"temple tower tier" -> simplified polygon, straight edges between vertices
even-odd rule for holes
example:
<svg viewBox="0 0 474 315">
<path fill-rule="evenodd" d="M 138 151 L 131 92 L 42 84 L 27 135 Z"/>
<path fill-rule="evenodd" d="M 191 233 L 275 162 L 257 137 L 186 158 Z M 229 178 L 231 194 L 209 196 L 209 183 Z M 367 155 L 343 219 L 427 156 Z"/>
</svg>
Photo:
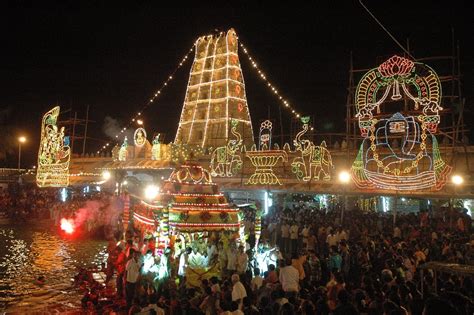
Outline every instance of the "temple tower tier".
<svg viewBox="0 0 474 315">
<path fill-rule="evenodd" d="M 218 34 L 200 37 L 195 44 L 195 56 L 191 70 L 184 102 L 176 137 L 175 143 L 198 145 L 205 147 L 212 147 L 225 146 L 232 135 L 230 131 L 232 127 L 231 119 L 239 121 L 239 132 L 242 136 L 243 144 L 249 147 L 254 143 L 252 126 L 246 96 L 244 80 L 238 55 L 238 39 L 235 30 L 231 29 L 226 33 L 222 32 Z"/>
</svg>

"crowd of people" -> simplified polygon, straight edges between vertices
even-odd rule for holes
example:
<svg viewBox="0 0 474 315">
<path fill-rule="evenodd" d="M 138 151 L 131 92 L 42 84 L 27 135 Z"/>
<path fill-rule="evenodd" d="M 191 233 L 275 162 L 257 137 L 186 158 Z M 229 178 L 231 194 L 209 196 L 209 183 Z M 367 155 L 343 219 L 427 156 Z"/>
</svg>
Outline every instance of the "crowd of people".
<svg viewBox="0 0 474 315">
<path fill-rule="evenodd" d="M 14 218 L 19 221 L 25 221 L 43 219 L 53 219 L 53 209 L 57 208 L 60 203 L 57 197 L 58 193 L 56 189 L 43 189 L 41 190 L 33 186 L 25 186 L 20 189 L 4 188 L 0 187 L 0 209 L 10 218 Z"/>
<path fill-rule="evenodd" d="M 107 234 L 114 233 L 122 225 L 114 224 L 111 230 L 110 225 L 112 219 L 109 212 L 114 212 L 111 204 L 112 200 L 110 194 L 104 192 L 93 194 L 85 194 L 81 192 L 68 190 L 66 195 L 61 195 L 60 190 L 53 188 L 46 189 L 44 188 L 40 189 L 33 185 L 24 185 L 15 189 L 0 187 L 0 210 L 2 218 L 13 220 L 17 223 L 35 222 L 33 223 L 43 222 L 59 228 L 61 219 L 67 219 L 80 221 L 77 227 L 88 233 L 93 233 L 102 228 L 107 226 Z"/>
<path fill-rule="evenodd" d="M 343 220 L 337 211 L 319 210 L 301 203 L 290 208 L 275 208 L 263 220 L 259 246 L 230 240 L 223 244 L 222 240 L 214 239 L 200 255 L 194 247 L 188 247 L 176 255 L 170 247 L 167 252 L 154 260 L 159 265 L 165 256 L 168 276 L 157 287 L 147 280 L 143 268 L 145 257 L 153 252 L 152 241 L 142 241 L 136 236 L 129 239 L 125 244 L 115 247 L 111 240 L 111 250 L 113 254 L 109 256 L 109 279 L 116 275 L 117 298 L 123 297 L 122 303 L 113 303 L 104 308 L 105 313 L 156 314 L 472 314 L 474 310 L 472 277 L 453 273 L 436 273 L 432 270 L 420 271 L 424 263 L 434 261 L 474 266 L 474 239 L 471 234 L 471 217 L 460 215 L 453 223 L 445 217 L 435 217 L 427 212 L 397 216 L 395 225 L 393 216 L 381 213 L 368 213 L 353 209 L 345 212 Z M 189 285 L 185 268 L 193 268 L 191 261 L 199 255 L 206 258 L 208 267 L 211 261 L 220 267 L 221 273 L 209 278 L 203 277 L 198 285 Z M 263 269 L 256 259 L 261 248 L 270 248 L 273 259 L 268 259 Z"/>
<path fill-rule="evenodd" d="M 319 209 L 302 201 L 289 206 L 274 205 L 263 219 L 260 238 L 256 236 L 255 220 L 246 219 L 244 225 L 247 238 L 243 240 L 228 232 L 215 233 L 204 241 L 201 234 L 192 240 L 176 237 L 173 245 L 159 252 L 155 247 L 157 240 L 131 230 L 121 242 L 122 230 L 110 237 L 108 263 L 100 268 L 106 275 L 105 284 L 99 284 L 92 278 L 90 270 L 81 270 L 75 280 L 84 291 L 83 305 L 86 310 L 108 314 L 368 314 L 472 314 L 474 310 L 473 298 L 474 242 L 471 218 L 464 213 L 456 212 L 454 217 L 423 211 L 416 214 L 390 214 L 352 209 L 341 214 L 337 209 Z M 65 202 L 58 201 L 57 190 L 42 190 L 28 188 L 18 192 L 0 189 L 0 207 L 12 217 L 26 220 L 43 218 L 58 222 L 61 217 L 77 217 L 77 211 L 90 201 L 104 201 L 104 195 L 75 197 Z M 432 261 L 464 265 L 465 273 L 428 270 L 421 271 L 424 264 Z M 202 273 L 192 285 L 187 271 L 201 268 L 207 270 L 215 267 L 218 272 L 209 277 Z M 100 208 L 106 208 L 106 201 Z"/>
</svg>

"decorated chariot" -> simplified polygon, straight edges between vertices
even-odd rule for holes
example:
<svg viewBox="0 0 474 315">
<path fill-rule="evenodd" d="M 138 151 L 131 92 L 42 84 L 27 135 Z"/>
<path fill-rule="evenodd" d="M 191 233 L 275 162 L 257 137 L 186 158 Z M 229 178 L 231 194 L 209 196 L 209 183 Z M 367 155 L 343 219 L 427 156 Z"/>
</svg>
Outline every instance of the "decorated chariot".
<svg viewBox="0 0 474 315">
<path fill-rule="evenodd" d="M 200 280 L 220 275 L 219 265 L 208 250 L 216 251 L 215 242 L 220 241 L 226 243 L 239 237 L 238 233 L 240 226 L 239 209 L 230 205 L 225 197 L 219 190 L 217 184 L 213 183 L 209 172 L 205 169 L 198 165 L 189 163 L 176 168 L 162 186 L 160 193 L 152 201 L 138 200 L 133 207 L 131 218 L 134 229 L 140 231 L 142 236 L 150 234 L 156 238 L 156 255 L 162 255 L 167 249 L 171 251 L 171 255 L 177 263 L 182 255 L 188 255 L 186 264 L 187 268 L 182 275 L 186 277 L 188 285 L 200 285 Z"/>
</svg>

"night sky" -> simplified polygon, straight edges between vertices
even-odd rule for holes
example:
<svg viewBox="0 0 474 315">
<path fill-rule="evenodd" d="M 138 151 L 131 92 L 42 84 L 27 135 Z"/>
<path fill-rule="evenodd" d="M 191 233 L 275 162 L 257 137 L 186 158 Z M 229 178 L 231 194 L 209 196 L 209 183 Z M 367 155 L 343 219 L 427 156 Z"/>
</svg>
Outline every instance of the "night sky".
<svg viewBox="0 0 474 315">
<path fill-rule="evenodd" d="M 345 132 L 345 107 L 347 95 L 349 62 L 352 51 L 355 68 L 373 68 L 381 58 L 386 59 L 394 54 L 402 54 L 401 50 L 364 10 L 358 1 L 311 1 L 319 3 L 308 6 L 296 6 L 292 1 L 281 7 L 274 4 L 219 7 L 215 5 L 209 6 L 165 8 L 144 4 L 118 8 L 109 6 L 76 6 L 59 2 L 55 5 L 33 7 L 9 2 L 0 6 L 0 17 L 2 45 L 1 53 L 0 137 L 26 135 L 29 140 L 24 146 L 24 166 L 30 167 L 36 163 L 41 119 L 43 113 L 58 103 L 63 110 L 73 109 L 60 118 L 66 119 L 77 110 L 79 118 L 85 118 L 86 106 L 90 104 L 90 119 L 96 122 L 89 124 L 89 137 L 86 152 L 94 152 L 109 140 L 103 131 L 104 119 L 109 116 L 124 124 L 142 107 L 173 70 L 199 36 L 209 34 L 215 29 L 224 31 L 232 27 L 269 79 L 300 113 L 315 116 L 315 128 L 321 132 Z M 461 49 L 461 64 L 463 93 L 466 98 L 466 120 L 472 122 L 472 114 L 469 110 L 474 100 L 474 40 L 473 6 L 471 1 L 383 1 L 365 0 L 366 4 L 399 41 L 405 44 L 409 37 L 411 52 L 416 58 L 450 54 L 452 27 Z M 144 114 L 145 126 L 149 133 L 165 132 L 167 141 L 171 141 L 175 134 L 184 98 L 192 58 L 182 67 L 160 97 Z M 278 119 L 279 102 L 252 69 L 245 55 L 241 52 L 240 59 L 243 70 L 249 107 L 254 125 L 266 117 L 270 108 L 270 117 Z M 6 160 L 0 161 L 0 167 L 15 167 L 17 162 L 16 149 L 15 145 Z M 289 132 L 291 115 L 283 109 L 284 132 Z M 82 152 L 82 143 L 75 143 L 75 152 Z M 429 64 L 439 72 L 436 64 Z"/>
</svg>

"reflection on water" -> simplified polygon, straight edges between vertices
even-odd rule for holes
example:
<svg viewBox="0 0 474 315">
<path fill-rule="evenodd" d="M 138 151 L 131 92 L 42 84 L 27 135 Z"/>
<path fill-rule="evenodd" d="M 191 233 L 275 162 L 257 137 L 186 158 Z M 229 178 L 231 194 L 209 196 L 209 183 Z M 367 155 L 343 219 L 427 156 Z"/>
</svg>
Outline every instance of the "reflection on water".
<svg viewBox="0 0 474 315">
<path fill-rule="evenodd" d="M 80 307 L 81 295 L 73 285 L 72 280 L 79 266 L 86 266 L 100 265 L 101 262 L 105 262 L 107 257 L 106 242 L 96 240 L 84 239 L 64 238 L 48 227 L 38 227 L 0 226 L 0 311 L 15 312 L 21 313 L 34 310 L 51 309 L 58 311 Z M 46 279 L 46 284 L 42 286 L 35 284 L 35 280 L 39 275 L 44 275 Z"/>
</svg>

